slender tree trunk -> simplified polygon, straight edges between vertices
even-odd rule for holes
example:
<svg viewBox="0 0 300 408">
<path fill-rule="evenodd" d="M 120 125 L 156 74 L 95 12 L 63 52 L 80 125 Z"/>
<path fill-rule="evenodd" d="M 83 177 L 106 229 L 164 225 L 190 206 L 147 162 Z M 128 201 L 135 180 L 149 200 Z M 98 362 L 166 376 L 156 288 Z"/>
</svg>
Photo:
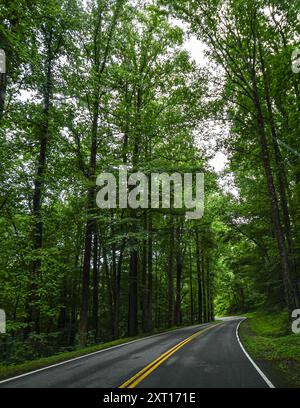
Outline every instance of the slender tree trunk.
<svg viewBox="0 0 300 408">
<path fill-rule="evenodd" d="M 131 337 L 138 335 L 138 252 L 137 248 L 138 242 L 135 237 L 132 241 L 133 250 L 132 248 L 130 252 L 129 275 L 129 296 L 128 319 L 128 335 Z M 137 168 L 137 161 L 139 150 L 139 144 L 137 139 L 135 145 L 133 157 L 133 166 L 134 172 Z M 134 210 L 130 210 L 132 222 L 131 228 L 133 233 L 137 232 L 136 231 L 137 221 L 136 213 Z"/>
<path fill-rule="evenodd" d="M 93 216 L 95 205 L 95 186 L 91 184 L 93 183 L 96 171 L 97 141 L 99 110 L 99 91 L 94 96 L 93 115 L 93 119 L 91 133 L 91 138 L 90 157 L 88 178 L 91 185 L 88 189 L 87 196 L 87 217 L 85 233 L 84 255 L 82 275 L 82 293 L 80 315 L 80 323 L 79 327 L 80 335 L 80 345 L 84 347 L 86 343 L 87 328 L 88 322 L 89 285 L 92 248 L 92 238 L 95 231 L 95 222 Z"/>
<path fill-rule="evenodd" d="M 202 273 L 202 277 L 203 297 L 203 316 L 205 324 L 207 321 L 208 323 L 208 281 L 207 277 L 206 260 L 204 255 L 203 253 L 201 257 Z"/>
<path fill-rule="evenodd" d="M 213 321 L 214 319 L 213 297 L 213 287 L 212 276 L 209 259 L 207 259 L 207 281 L 208 299 L 208 321 Z"/>
<path fill-rule="evenodd" d="M 190 320 L 192 326 L 194 323 L 194 306 L 193 287 L 193 279 L 192 260 L 192 249 L 190 246 L 189 263 L 189 272 L 190 290 Z"/>
<path fill-rule="evenodd" d="M 95 342 L 97 342 L 99 331 L 98 319 L 99 307 L 99 275 L 98 254 L 98 240 L 97 231 L 94 232 L 93 253 L 93 312 L 92 314 L 93 328 L 95 336 Z"/>
<path fill-rule="evenodd" d="M 197 271 L 198 291 L 198 323 L 203 323 L 203 293 L 202 280 L 201 267 L 200 246 L 199 232 L 197 228 L 196 229 L 195 233 L 196 235 L 196 265 Z"/>
<path fill-rule="evenodd" d="M 142 283 L 142 317 L 143 331 L 147 333 L 151 333 L 153 328 L 152 315 L 152 262 L 152 246 L 151 227 L 152 229 L 151 220 L 151 214 L 145 213 L 144 227 L 147 232 L 147 238 L 144 242 L 143 248 Z"/>
<path fill-rule="evenodd" d="M 168 326 L 171 327 L 174 325 L 174 282 L 173 278 L 174 256 L 174 226 L 172 225 L 170 237 L 169 259 L 168 260 Z"/>
<path fill-rule="evenodd" d="M 29 320 L 32 325 L 31 330 L 39 332 L 39 328 L 40 324 L 39 319 L 39 311 L 34 303 L 37 301 L 36 292 L 38 285 L 38 278 L 41 265 L 40 250 L 41 252 L 43 241 L 43 223 L 41 210 L 42 206 L 43 191 L 45 186 L 45 175 L 47 163 L 47 150 L 49 142 L 49 126 L 51 103 L 53 88 L 52 72 L 53 68 L 53 60 L 52 49 L 53 33 L 51 28 L 47 45 L 47 54 L 45 78 L 46 80 L 43 93 L 43 107 L 42 122 L 40 127 L 39 154 L 36 171 L 36 176 L 34 181 L 33 204 L 33 242 L 34 258 L 32 267 L 31 300 L 31 304 L 29 307 Z"/>
<path fill-rule="evenodd" d="M 284 287 L 285 298 L 290 317 L 292 311 L 298 308 L 299 304 L 293 280 L 292 281 L 289 265 L 288 252 L 286 248 L 284 235 L 281 224 L 279 207 L 270 163 L 270 159 L 267 140 L 265 130 L 264 119 L 258 93 L 255 75 L 255 72 L 252 77 L 254 94 L 254 101 L 257 113 L 257 120 L 259 135 L 259 139 L 261 150 L 261 154 L 263 166 L 266 175 L 268 191 L 271 205 L 271 210 L 275 233 L 280 256 Z"/>
<path fill-rule="evenodd" d="M 150 333 L 153 331 L 153 316 L 152 318 L 153 308 L 153 253 L 152 230 L 152 220 L 151 213 L 149 213 L 148 218 L 148 260 L 147 258 L 148 264 L 148 281 L 147 304 L 147 332 Z"/>
<path fill-rule="evenodd" d="M 92 96 L 92 115 L 91 138 L 90 157 L 88 177 L 91 187 L 88 188 L 87 197 L 87 216 L 84 251 L 84 258 L 82 274 L 82 287 L 79 330 L 80 334 L 80 345 L 84 346 L 86 343 L 89 295 L 89 281 L 92 245 L 92 236 L 94 229 L 93 211 L 95 206 L 95 179 L 98 136 L 98 129 L 100 94 L 101 86 L 100 79 L 106 68 L 110 52 L 111 43 L 124 0 L 118 0 L 115 9 L 110 26 L 108 30 L 107 40 L 105 46 L 102 50 L 98 43 L 102 40 L 102 32 L 101 28 L 102 18 L 102 6 L 100 2 L 98 5 L 96 25 L 94 29 L 93 42 L 94 52 L 92 65 L 93 65 L 94 76 L 93 80 L 95 84 Z"/>
<path fill-rule="evenodd" d="M 147 281 L 148 255 L 147 240 L 144 240 L 143 244 L 142 259 L 142 294 L 141 298 L 142 318 L 142 328 L 144 333 L 146 333 L 148 328 L 147 320 L 148 318 L 148 309 L 147 311 L 148 303 L 148 292 Z M 147 215 L 145 211 L 144 218 L 144 230 L 147 231 Z"/>
<path fill-rule="evenodd" d="M 0 125 L 3 118 L 5 108 L 5 104 L 7 87 L 7 82 L 8 78 L 11 73 L 12 50 L 10 46 L 6 35 L 4 35 L 4 31 L 0 33 L 0 47 L 5 53 L 5 65 L 4 63 L 5 72 L 0 72 Z M 20 22 L 17 15 L 15 18 L 10 18 L 10 28 L 13 33 Z"/>
<path fill-rule="evenodd" d="M 160 321 L 159 317 L 160 313 L 160 282 L 158 277 L 158 273 L 157 256 L 155 256 L 155 265 L 154 269 L 155 281 L 155 327 L 156 329 L 160 327 Z"/>
<path fill-rule="evenodd" d="M 181 297 L 182 281 L 183 259 L 181 250 L 180 245 L 179 243 L 180 239 L 179 229 L 177 227 L 176 232 L 176 292 L 175 313 L 175 322 L 176 326 L 180 326 L 181 324 Z"/>
<path fill-rule="evenodd" d="M 75 339 L 77 331 L 77 310 L 79 302 L 79 284 L 78 286 L 79 278 L 78 274 L 81 268 L 79 266 L 82 238 L 81 224 L 78 224 L 77 226 L 76 243 L 75 247 L 76 251 L 74 261 L 74 271 L 76 277 L 72 276 L 71 288 L 71 309 L 70 324 L 69 331 L 70 345 L 75 345 Z"/>
<path fill-rule="evenodd" d="M 111 282 L 112 294 L 112 298 L 113 314 L 111 315 L 112 327 L 112 335 L 114 338 L 115 334 L 115 327 L 116 317 L 117 297 L 117 275 L 118 273 L 117 268 L 116 249 L 116 245 L 114 242 L 112 245 L 112 277 Z M 111 236 L 114 236 L 115 234 L 114 228 L 112 228 L 111 232 Z"/>
<path fill-rule="evenodd" d="M 283 216 L 283 220 L 288 251 L 290 262 L 290 267 L 293 266 L 292 270 L 290 270 L 291 280 L 293 283 L 294 288 L 293 288 L 295 303 L 299 308 L 299 296 L 296 285 L 294 282 L 295 267 L 293 253 L 293 248 L 292 231 L 289 211 L 288 202 L 286 191 L 286 177 L 282 158 L 278 143 L 278 139 L 271 100 L 268 80 L 268 76 L 266 71 L 263 52 L 261 43 L 259 42 L 260 59 L 262 67 L 263 76 L 264 82 L 265 96 L 268 112 L 271 131 L 272 137 L 272 144 L 274 152 L 275 163 L 278 180 L 280 200 Z"/>
<path fill-rule="evenodd" d="M 92 240 L 94 229 L 94 220 L 90 218 L 90 211 L 88 213 L 88 218 L 86 226 L 85 235 L 84 255 L 83 264 L 82 276 L 81 297 L 80 320 L 79 328 L 80 336 L 80 344 L 83 348 L 86 344 L 88 323 L 88 315 L 89 293 L 90 269 L 91 258 L 92 252 Z M 94 192 L 94 188 L 90 187 L 88 193 L 88 203 L 87 208 L 90 210 L 93 208 L 94 199 L 95 195 Z"/>
<path fill-rule="evenodd" d="M 5 100 L 7 84 L 7 74 L 5 73 L 0 73 L 0 123 L 1 123 L 3 116 L 5 104 Z"/>
<path fill-rule="evenodd" d="M 117 271 L 115 289 L 115 300 L 114 304 L 115 308 L 114 313 L 114 338 L 119 338 L 119 326 L 120 306 L 121 285 L 121 276 L 123 261 L 123 252 L 124 254 L 125 241 L 123 241 L 120 251 L 120 254 L 117 267 Z"/>
<path fill-rule="evenodd" d="M 103 263 L 104 269 L 105 281 L 107 293 L 108 304 L 109 316 L 111 317 L 109 322 L 110 324 L 110 328 L 112 334 L 114 329 L 113 320 L 113 315 L 114 311 L 113 306 L 113 302 L 112 285 L 110 272 L 109 265 L 107 257 L 107 252 L 105 247 L 104 245 L 102 250 L 103 254 Z"/>
<path fill-rule="evenodd" d="M 60 301 L 63 306 L 60 309 L 58 320 L 57 329 L 62 332 L 64 331 L 66 327 L 67 317 L 67 305 L 65 304 L 65 300 L 67 295 L 66 280 L 65 282 L 64 280 L 63 285 L 61 292 L 61 297 Z"/>
<path fill-rule="evenodd" d="M 138 240 L 134 237 L 133 244 L 133 248 L 130 254 L 129 290 L 129 300 L 128 323 L 128 330 L 129 336 L 136 336 L 138 333 L 138 248 L 137 250 Z M 141 118 L 141 112 L 143 101 L 143 91 L 142 86 L 138 86 L 136 93 L 135 111 L 137 119 L 137 131 L 133 133 L 133 145 L 132 164 L 133 172 L 137 172 L 138 168 L 141 147 L 141 127 L 142 123 Z M 135 211 L 131 209 L 132 231 L 136 233 L 137 225 L 137 215 Z M 144 272 L 143 279 L 145 279 L 145 270 Z M 145 267 L 147 263 L 145 257 Z M 125 155 L 123 159 L 125 159 Z"/>
<path fill-rule="evenodd" d="M 135 337 L 138 333 L 138 254 L 136 249 L 131 251 L 130 259 L 130 263 L 129 286 L 129 300 L 128 333 L 129 337 Z"/>
</svg>

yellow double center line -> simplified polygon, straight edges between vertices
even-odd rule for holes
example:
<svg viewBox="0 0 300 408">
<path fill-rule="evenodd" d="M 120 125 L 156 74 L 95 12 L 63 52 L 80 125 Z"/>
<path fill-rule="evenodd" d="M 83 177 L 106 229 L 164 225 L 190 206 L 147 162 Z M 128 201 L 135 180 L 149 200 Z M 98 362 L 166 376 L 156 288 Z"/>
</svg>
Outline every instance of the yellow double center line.
<svg viewBox="0 0 300 408">
<path fill-rule="evenodd" d="M 218 323 L 201 330 L 195 333 L 189 337 L 185 339 L 161 355 L 156 359 L 128 380 L 122 384 L 119 388 L 134 388 L 155 370 L 165 361 L 177 351 L 196 337 L 205 332 L 223 323 Z"/>
</svg>

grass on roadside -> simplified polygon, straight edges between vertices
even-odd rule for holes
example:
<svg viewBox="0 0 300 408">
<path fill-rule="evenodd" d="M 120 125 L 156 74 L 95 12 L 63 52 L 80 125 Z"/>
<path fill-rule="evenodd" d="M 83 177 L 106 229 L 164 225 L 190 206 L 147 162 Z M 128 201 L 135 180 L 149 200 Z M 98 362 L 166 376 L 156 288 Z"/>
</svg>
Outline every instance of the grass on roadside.
<svg viewBox="0 0 300 408">
<path fill-rule="evenodd" d="M 249 317 L 241 326 L 241 338 L 247 350 L 254 358 L 271 362 L 288 382 L 293 387 L 300 387 L 300 335 L 292 334 L 287 333 L 289 324 L 287 320 L 287 312 L 273 313 L 268 313 L 258 312 Z"/>
</svg>

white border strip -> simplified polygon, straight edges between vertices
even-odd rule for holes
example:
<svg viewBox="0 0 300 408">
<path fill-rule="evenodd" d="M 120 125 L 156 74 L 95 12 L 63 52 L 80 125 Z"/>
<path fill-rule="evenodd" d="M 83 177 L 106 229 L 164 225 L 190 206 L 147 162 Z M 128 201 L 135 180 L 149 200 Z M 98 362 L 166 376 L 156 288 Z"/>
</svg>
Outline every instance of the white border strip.
<svg viewBox="0 0 300 408">
<path fill-rule="evenodd" d="M 237 326 L 236 331 L 236 336 L 238 341 L 241 348 L 244 353 L 256 370 L 267 384 L 269 388 L 276 388 L 272 383 L 257 365 L 250 356 L 245 349 L 240 339 L 239 334 L 238 334 L 241 323 L 245 321 L 247 319 L 245 318 L 242 320 L 241 320 Z"/>
<path fill-rule="evenodd" d="M 206 323 L 200 325 L 185 327 L 178 329 L 173 330 L 164 332 L 134 340 L 114 346 L 100 350 L 64 361 L 48 366 L 16 376 L 0 381 L 0 385 L 1 384 L 8 382 L 40 372 L 46 370 L 66 364 L 71 362 L 92 356 L 98 354 L 109 351 L 114 349 L 123 347 L 140 341 L 168 334 L 169 333 L 179 331 L 190 328 L 194 328 L 205 327 L 211 323 Z"/>
</svg>

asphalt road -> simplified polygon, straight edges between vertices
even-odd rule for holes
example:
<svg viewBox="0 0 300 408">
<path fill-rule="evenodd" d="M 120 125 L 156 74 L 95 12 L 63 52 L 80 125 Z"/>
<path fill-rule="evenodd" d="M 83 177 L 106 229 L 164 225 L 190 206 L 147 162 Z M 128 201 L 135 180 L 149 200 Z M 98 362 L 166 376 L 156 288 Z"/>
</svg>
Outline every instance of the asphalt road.
<svg viewBox="0 0 300 408">
<path fill-rule="evenodd" d="M 273 385 L 267 383 L 259 369 L 255 368 L 244 352 L 237 338 L 236 330 L 241 318 L 224 319 L 216 325 L 207 324 L 184 328 L 140 340 L 77 359 L 0 383 L 0 388 L 114 388 L 119 387 L 130 388 L 267 388 Z"/>
</svg>

